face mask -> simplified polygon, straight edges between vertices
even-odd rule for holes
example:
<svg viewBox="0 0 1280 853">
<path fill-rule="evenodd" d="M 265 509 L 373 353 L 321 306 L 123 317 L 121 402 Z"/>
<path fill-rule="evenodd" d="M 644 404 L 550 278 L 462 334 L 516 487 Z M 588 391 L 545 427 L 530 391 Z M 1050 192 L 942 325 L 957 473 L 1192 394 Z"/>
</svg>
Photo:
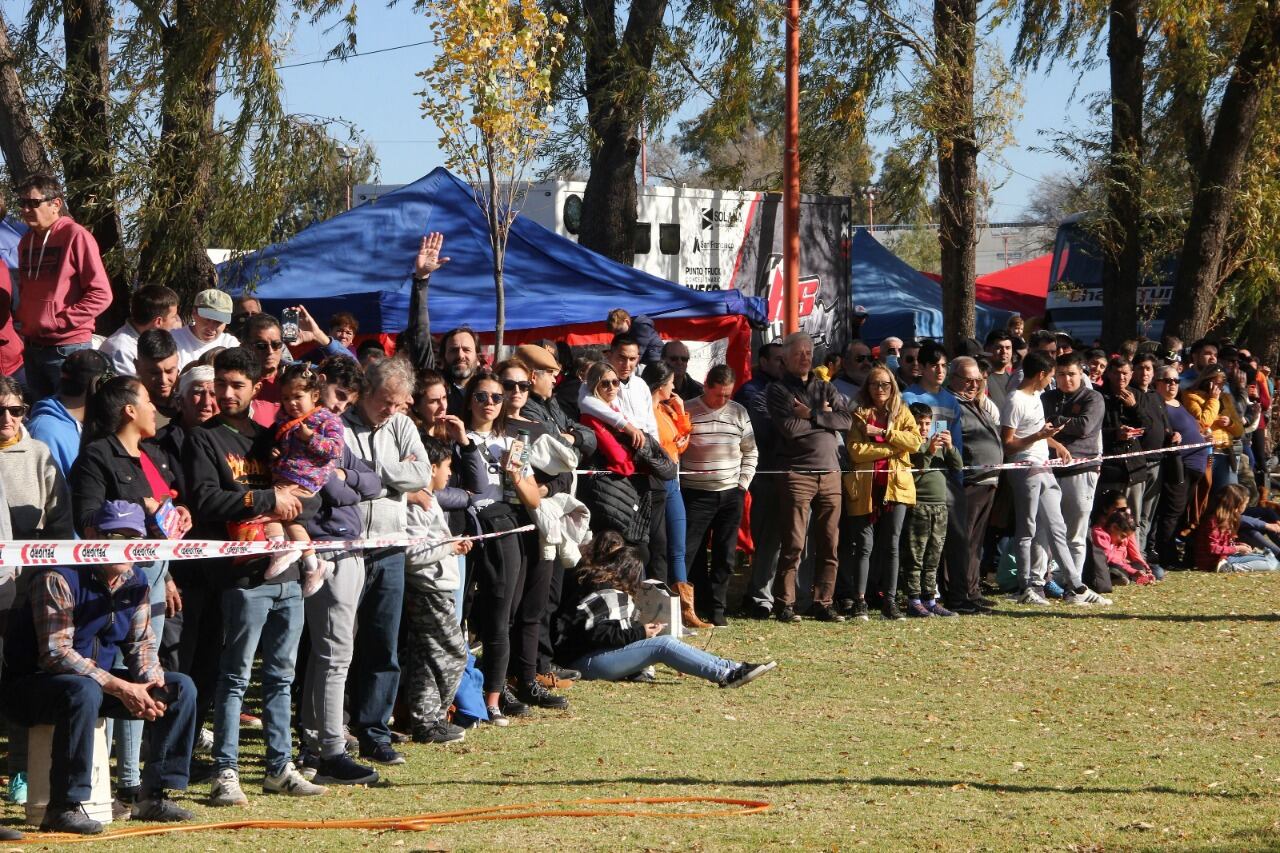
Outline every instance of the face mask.
<svg viewBox="0 0 1280 853">
<path fill-rule="evenodd" d="M 892 370 L 897 370 L 899 367 L 899 360 L 897 355 L 889 355 L 886 359 L 887 366 Z"/>
</svg>

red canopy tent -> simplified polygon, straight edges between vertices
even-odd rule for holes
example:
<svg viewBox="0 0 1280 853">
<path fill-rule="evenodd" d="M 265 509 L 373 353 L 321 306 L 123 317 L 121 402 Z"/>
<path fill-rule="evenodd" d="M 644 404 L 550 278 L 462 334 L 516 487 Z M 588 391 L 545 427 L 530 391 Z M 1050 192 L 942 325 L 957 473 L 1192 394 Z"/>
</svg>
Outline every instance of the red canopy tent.
<svg viewBox="0 0 1280 853">
<path fill-rule="evenodd" d="M 994 308 L 1017 312 L 1026 318 L 1044 316 L 1052 258 L 1052 254 L 1045 254 L 1020 264 L 978 277 L 975 282 L 975 297 L 978 302 Z M 942 277 L 925 271 L 924 275 L 939 282 Z"/>
</svg>

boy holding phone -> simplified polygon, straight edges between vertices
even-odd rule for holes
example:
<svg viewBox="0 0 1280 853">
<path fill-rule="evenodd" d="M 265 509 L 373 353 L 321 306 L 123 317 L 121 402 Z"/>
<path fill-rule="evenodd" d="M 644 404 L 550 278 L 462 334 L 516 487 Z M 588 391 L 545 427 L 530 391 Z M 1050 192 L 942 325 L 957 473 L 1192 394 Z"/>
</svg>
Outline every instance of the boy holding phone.
<svg viewBox="0 0 1280 853">
<path fill-rule="evenodd" d="M 907 534 L 902 573 L 908 599 L 905 614 L 910 617 L 955 616 L 937 601 L 937 574 L 947 536 L 948 516 L 946 471 L 959 472 L 963 465 L 961 454 L 953 445 L 948 422 L 942 419 L 934 420 L 932 408 L 927 403 L 915 402 L 909 406 L 924 439 L 918 452 L 911 454 L 912 467 L 918 470 L 915 475 L 916 502 L 907 509 L 906 530 Z"/>
<path fill-rule="evenodd" d="M 1018 388 L 1008 396 L 1001 413 L 1002 438 L 1007 461 L 1025 463 L 1024 467 L 1009 472 L 1016 518 L 1015 539 L 1020 588 L 1019 603 L 1043 606 L 1048 604 L 1044 591 L 1046 579 L 1042 568 L 1036 567 L 1032 558 L 1032 545 L 1038 543 L 1059 566 L 1068 568 L 1068 586 L 1064 600 L 1079 606 L 1111 603 L 1085 586 L 1069 547 L 1061 506 L 1062 492 L 1049 463 L 1050 448 L 1062 462 L 1071 461 L 1071 453 L 1054 438 L 1062 428 L 1046 423 L 1040 396 L 1052 380 L 1054 363 L 1048 354 L 1031 350 L 1023 360 L 1023 379 Z"/>
</svg>

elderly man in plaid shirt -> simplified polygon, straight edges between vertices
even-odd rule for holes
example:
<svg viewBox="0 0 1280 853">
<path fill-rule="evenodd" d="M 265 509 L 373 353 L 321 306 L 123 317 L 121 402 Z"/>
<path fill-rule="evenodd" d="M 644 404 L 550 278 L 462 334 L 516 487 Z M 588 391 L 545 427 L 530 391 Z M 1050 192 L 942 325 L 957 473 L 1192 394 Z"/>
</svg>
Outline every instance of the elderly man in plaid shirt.
<svg viewBox="0 0 1280 853">
<path fill-rule="evenodd" d="M 150 756 L 142 777 L 142 795 L 133 808 L 133 818 L 149 821 L 184 821 L 193 816 L 166 798 L 166 789 L 186 789 L 194 734 L 195 688 L 189 676 L 163 671 L 157 657 L 157 639 L 151 631 L 149 593 L 145 579 L 128 563 L 99 566 L 33 568 L 27 604 L 13 611 L 4 650 L 5 667 L 0 689 L 0 711 L 20 726 L 53 725 L 49 804 L 41 829 L 84 834 L 101 833 L 103 824 L 90 818 L 82 805 L 91 795 L 94 730 L 98 716 L 150 722 Z M 143 508 L 126 501 L 109 501 L 98 511 L 91 536 L 109 538 L 141 538 L 147 534 Z M 128 668 L 112 669 L 119 650 Z"/>
</svg>

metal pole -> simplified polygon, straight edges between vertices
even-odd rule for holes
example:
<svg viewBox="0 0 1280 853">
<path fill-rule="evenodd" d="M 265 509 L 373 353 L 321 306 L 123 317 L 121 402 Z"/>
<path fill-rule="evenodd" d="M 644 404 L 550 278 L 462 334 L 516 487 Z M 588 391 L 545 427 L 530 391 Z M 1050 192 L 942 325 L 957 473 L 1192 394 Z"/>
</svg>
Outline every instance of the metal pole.
<svg viewBox="0 0 1280 853">
<path fill-rule="evenodd" d="M 641 187 L 647 186 L 647 140 L 645 130 L 645 125 L 642 118 L 639 128 L 640 132 L 641 154 L 640 158 L 641 178 Z"/>
<path fill-rule="evenodd" d="M 798 308 L 800 248 L 799 225 L 800 170 L 799 149 L 799 71 L 800 53 L 799 32 L 800 0 L 788 0 L 786 23 L 786 77 L 784 187 L 784 247 L 783 256 L 784 278 L 784 330 L 787 335 L 799 330 Z"/>
</svg>

